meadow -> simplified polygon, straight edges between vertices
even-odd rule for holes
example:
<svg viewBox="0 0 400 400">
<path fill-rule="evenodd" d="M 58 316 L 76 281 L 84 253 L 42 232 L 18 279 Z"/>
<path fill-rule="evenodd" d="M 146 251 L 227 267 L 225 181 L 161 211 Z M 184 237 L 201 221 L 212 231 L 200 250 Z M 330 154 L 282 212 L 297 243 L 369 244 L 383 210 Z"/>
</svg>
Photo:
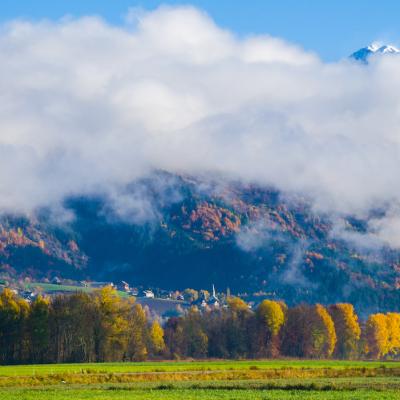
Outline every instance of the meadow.
<svg viewBox="0 0 400 400">
<path fill-rule="evenodd" d="M 155 399 L 173 400 L 178 399 L 272 399 L 400 399 L 400 364 L 393 362 L 333 361 L 265 360 L 267 361 L 203 361 L 83 364 L 67 364 L 16 366 L 0 366 L 0 399 L 5 400 L 43 400 L 86 399 L 90 400 Z"/>
<path fill-rule="evenodd" d="M 97 288 L 72 285 L 67 285 L 47 283 L 37 282 L 33 282 L 25 284 L 25 290 L 35 290 L 49 294 L 54 293 L 63 293 L 61 292 L 70 293 L 78 292 L 89 293 L 93 293 Z M 127 293 L 123 291 L 117 290 L 118 295 L 124 298 L 128 297 Z"/>
</svg>

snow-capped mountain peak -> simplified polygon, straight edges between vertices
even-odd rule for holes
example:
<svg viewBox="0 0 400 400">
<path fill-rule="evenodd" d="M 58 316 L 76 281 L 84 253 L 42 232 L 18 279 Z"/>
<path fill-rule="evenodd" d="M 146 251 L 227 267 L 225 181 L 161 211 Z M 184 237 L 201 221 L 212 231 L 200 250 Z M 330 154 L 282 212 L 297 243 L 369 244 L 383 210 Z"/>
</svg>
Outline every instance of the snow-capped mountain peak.
<svg viewBox="0 0 400 400">
<path fill-rule="evenodd" d="M 368 63 L 368 59 L 371 55 L 378 54 L 396 54 L 400 53 L 400 49 L 392 45 L 383 45 L 379 43 L 375 42 L 368 46 L 360 49 L 352 54 L 350 57 L 356 60 L 366 63 Z"/>
</svg>

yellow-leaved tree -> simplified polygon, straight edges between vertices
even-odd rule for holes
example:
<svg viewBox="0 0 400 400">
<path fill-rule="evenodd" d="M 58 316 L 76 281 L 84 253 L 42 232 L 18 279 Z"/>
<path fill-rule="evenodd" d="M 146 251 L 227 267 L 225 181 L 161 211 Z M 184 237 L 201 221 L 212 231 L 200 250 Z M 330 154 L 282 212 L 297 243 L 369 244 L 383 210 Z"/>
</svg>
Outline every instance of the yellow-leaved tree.
<svg viewBox="0 0 400 400">
<path fill-rule="evenodd" d="M 389 334 L 388 329 L 387 316 L 381 313 L 379 313 L 370 315 L 366 323 L 365 336 L 366 341 L 366 345 L 365 350 L 366 354 L 373 358 L 378 359 L 384 356 L 388 353 L 389 349 Z"/>
<path fill-rule="evenodd" d="M 227 299 L 227 303 L 229 308 L 232 312 L 240 312 L 245 311 L 245 312 L 249 311 L 249 308 L 246 302 L 240 298 L 238 297 L 233 296 L 229 296 Z"/>
<path fill-rule="evenodd" d="M 391 355 L 395 356 L 400 354 L 400 313 L 387 313 L 386 316 L 387 325 L 388 333 L 388 351 Z"/>
<path fill-rule="evenodd" d="M 128 349 L 127 358 L 134 361 L 143 361 L 147 358 L 148 352 L 147 344 L 148 340 L 148 330 L 146 313 L 140 304 L 135 304 L 132 310 L 130 324 L 130 333 Z"/>
<path fill-rule="evenodd" d="M 257 309 L 257 317 L 260 322 L 265 329 L 266 333 L 267 349 L 267 355 L 271 357 L 275 357 L 279 355 L 279 332 L 285 321 L 285 316 L 283 308 L 281 304 L 275 301 L 269 300 L 264 300 Z"/>
<path fill-rule="evenodd" d="M 158 355 L 162 354 L 165 349 L 164 334 L 164 332 L 161 326 L 158 321 L 154 321 L 151 326 L 150 329 L 149 335 L 150 341 L 150 348 L 152 352 L 152 354 L 157 356 Z"/>
<path fill-rule="evenodd" d="M 312 325 L 311 336 L 314 342 L 313 344 L 316 357 L 321 358 L 329 358 L 333 353 L 336 344 L 337 338 L 334 323 L 326 308 L 320 304 L 316 304 L 314 307 L 315 315 L 314 317 L 315 321 Z"/>
<path fill-rule="evenodd" d="M 133 299 L 124 299 L 120 297 L 115 289 L 110 286 L 108 286 L 96 291 L 94 295 L 94 299 L 97 310 L 97 321 L 95 331 L 95 343 L 96 353 L 98 357 L 98 361 L 108 361 L 121 360 L 127 352 L 130 339 L 130 328 L 132 316 Z"/>
<path fill-rule="evenodd" d="M 340 303 L 329 306 L 329 311 L 334 323 L 337 336 L 337 340 L 334 352 L 334 357 L 342 359 L 353 359 L 357 357 L 359 353 L 359 346 L 361 331 L 357 314 L 355 313 L 353 305 L 348 303 Z"/>
</svg>

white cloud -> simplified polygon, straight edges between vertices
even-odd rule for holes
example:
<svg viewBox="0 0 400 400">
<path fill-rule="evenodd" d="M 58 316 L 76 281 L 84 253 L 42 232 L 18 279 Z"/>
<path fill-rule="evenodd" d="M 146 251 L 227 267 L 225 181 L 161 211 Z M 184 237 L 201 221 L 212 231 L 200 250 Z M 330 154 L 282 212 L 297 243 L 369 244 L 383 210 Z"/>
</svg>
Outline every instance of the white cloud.
<svg viewBox="0 0 400 400">
<path fill-rule="evenodd" d="M 207 15 L 191 7 L 162 7 L 153 12 L 133 12 L 126 27 L 114 27 L 97 18 L 65 19 L 58 22 L 37 22 L 15 21 L 2 26 L 0 35 L 0 209 L 29 212 L 39 206 L 59 203 L 64 197 L 71 194 L 110 190 L 134 180 L 153 168 L 191 173 L 216 172 L 247 180 L 276 186 L 282 190 L 299 192 L 312 198 L 315 208 L 325 211 L 363 214 L 373 207 L 398 203 L 400 199 L 399 171 L 400 163 L 400 57 L 375 57 L 367 67 L 345 60 L 329 64 L 322 63 L 317 56 L 281 39 L 268 36 L 257 36 L 241 39 L 216 25 Z M 374 230 L 389 239 L 396 235 L 397 229 L 379 227 Z"/>
<path fill-rule="evenodd" d="M 370 235 L 376 236 L 376 242 L 380 241 L 387 245 L 397 248 L 400 248 L 400 213 L 398 209 L 396 210 L 391 209 L 387 212 L 385 216 L 381 218 L 376 218 L 372 219 L 369 223 L 369 230 L 371 231 Z"/>
</svg>

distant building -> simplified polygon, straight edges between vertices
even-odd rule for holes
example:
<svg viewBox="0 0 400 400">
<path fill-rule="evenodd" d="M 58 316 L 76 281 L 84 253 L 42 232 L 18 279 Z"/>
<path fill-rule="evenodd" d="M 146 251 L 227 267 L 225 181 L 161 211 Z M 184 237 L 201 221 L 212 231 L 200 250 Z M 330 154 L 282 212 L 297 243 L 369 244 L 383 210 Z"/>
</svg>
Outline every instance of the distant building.
<svg viewBox="0 0 400 400">
<path fill-rule="evenodd" d="M 149 298 L 154 298 L 155 296 L 153 291 L 149 290 L 145 290 L 143 291 L 144 297 Z"/>
<path fill-rule="evenodd" d="M 30 291 L 25 291 L 21 293 L 21 297 L 26 300 L 26 301 L 30 303 L 31 302 L 35 299 L 37 298 L 38 294 L 34 292 Z"/>
<path fill-rule="evenodd" d="M 61 283 L 62 283 L 60 278 L 56 277 L 54 277 L 51 282 L 52 284 L 61 285 Z"/>
<path fill-rule="evenodd" d="M 124 291 L 126 292 L 130 292 L 131 289 L 130 288 L 129 284 L 125 281 L 121 281 L 117 286 L 118 290 Z"/>
<path fill-rule="evenodd" d="M 214 284 L 212 286 L 212 294 L 208 300 L 207 302 L 209 306 L 216 308 L 218 308 L 220 305 L 220 301 L 217 296 Z"/>
<path fill-rule="evenodd" d="M 206 308 L 211 309 L 215 309 L 219 308 L 221 303 L 217 296 L 214 284 L 212 286 L 212 295 L 208 298 L 207 298 L 203 295 L 191 304 L 194 305 L 204 309 Z"/>
</svg>

